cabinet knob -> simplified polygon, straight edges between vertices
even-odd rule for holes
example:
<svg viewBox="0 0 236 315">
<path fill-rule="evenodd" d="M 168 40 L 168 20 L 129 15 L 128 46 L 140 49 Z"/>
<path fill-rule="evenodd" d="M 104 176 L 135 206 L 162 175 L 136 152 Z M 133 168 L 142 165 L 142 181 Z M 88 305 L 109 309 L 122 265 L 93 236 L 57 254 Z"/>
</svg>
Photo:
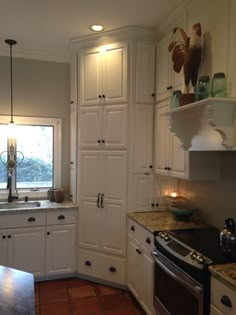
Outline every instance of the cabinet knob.
<svg viewBox="0 0 236 315">
<path fill-rule="evenodd" d="M 154 97 L 155 97 L 155 93 L 152 93 L 151 96 Z"/>
<path fill-rule="evenodd" d="M 29 217 L 31 218 L 28 218 L 28 222 L 33 222 L 37 220 L 33 217 Z"/>
<path fill-rule="evenodd" d="M 116 268 L 112 266 L 109 268 L 109 271 L 114 272 L 116 272 Z"/>
<path fill-rule="evenodd" d="M 149 244 L 151 244 L 151 240 L 148 236 L 146 239 L 146 243 Z"/>
<path fill-rule="evenodd" d="M 50 235 L 50 232 L 47 232 L 47 235 Z"/>
<path fill-rule="evenodd" d="M 70 101 L 70 104 L 74 104 L 74 101 Z"/>
<path fill-rule="evenodd" d="M 139 255 L 143 253 L 138 249 L 136 249 L 136 251 Z"/>
<path fill-rule="evenodd" d="M 7 237 L 4 235 L 1 237 L 4 239 Z"/>
<path fill-rule="evenodd" d="M 103 93 L 102 97 L 105 99 L 105 95 Z"/>
<path fill-rule="evenodd" d="M 102 143 L 105 143 L 105 140 L 103 138 Z"/>
<path fill-rule="evenodd" d="M 58 220 L 64 220 L 65 218 L 65 216 L 63 215 L 59 215 L 58 218 Z"/>
<path fill-rule="evenodd" d="M 224 295 L 220 298 L 222 299 L 220 300 L 222 304 L 226 306 L 227 307 L 232 308 L 232 304 L 230 298 L 228 296 Z"/>
<path fill-rule="evenodd" d="M 11 235 L 8 235 L 9 240 L 11 237 Z"/>
<path fill-rule="evenodd" d="M 98 140 L 97 143 L 101 143 L 101 140 Z"/>
<path fill-rule="evenodd" d="M 90 261 L 88 260 L 86 261 L 85 262 L 86 267 L 87 266 L 91 266 L 92 265 Z"/>
<path fill-rule="evenodd" d="M 135 231 L 135 227 L 133 226 L 132 225 L 130 229 L 133 231 Z"/>
<path fill-rule="evenodd" d="M 153 207 L 156 205 L 153 203 L 150 205 Z"/>
<path fill-rule="evenodd" d="M 151 170 L 153 166 L 151 165 L 149 165 L 149 167 Z"/>
<path fill-rule="evenodd" d="M 156 203 L 156 207 L 159 207 L 159 203 Z"/>
<path fill-rule="evenodd" d="M 103 97 L 100 95 L 98 95 L 98 98 L 101 99 Z"/>
<path fill-rule="evenodd" d="M 167 86 L 167 90 L 169 90 L 173 89 L 173 86 L 169 85 L 171 86 Z"/>
<path fill-rule="evenodd" d="M 71 161 L 70 164 L 73 165 L 75 163 Z"/>
</svg>

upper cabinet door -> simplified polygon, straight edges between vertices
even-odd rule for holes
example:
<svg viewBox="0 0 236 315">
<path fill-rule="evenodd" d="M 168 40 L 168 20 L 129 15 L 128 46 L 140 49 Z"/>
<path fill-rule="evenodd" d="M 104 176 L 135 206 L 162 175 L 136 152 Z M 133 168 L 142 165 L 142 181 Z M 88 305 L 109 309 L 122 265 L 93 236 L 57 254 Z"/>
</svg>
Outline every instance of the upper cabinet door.
<svg viewBox="0 0 236 315">
<path fill-rule="evenodd" d="M 127 48 L 126 44 L 122 43 L 118 44 L 119 43 L 111 45 L 105 46 L 102 53 L 103 57 L 103 86 L 102 93 L 105 97 L 105 104 L 119 103 L 123 103 L 127 102 Z"/>
<path fill-rule="evenodd" d="M 101 62 L 100 61 L 101 55 L 100 51 L 98 47 L 92 49 L 84 50 L 80 53 L 79 64 L 79 105 L 91 105 L 100 104 L 101 100 L 101 96 L 102 74 Z"/>
<path fill-rule="evenodd" d="M 83 50 L 80 53 L 79 68 L 80 66 L 79 89 L 79 100 L 80 106 L 91 105 L 121 103 L 127 102 L 127 46 L 124 44 L 113 44 L 111 45 L 105 45 L 91 49 Z"/>
<path fill-rule="evenodd" d="M 155 81 L 155 43 L 146 41 L 137 41 L 137 46 L 136 79 L 136 101 L 142 103 L 154 103 Z"/>
<path fill-rule="evenodd" d="M 99 148 L 102 144 L 102 116 L 103 114 L 102 107 L 98 106 L 94 106 L 92 107 L 84 107 L 80 108 L 79 117 L 79 124 L 80 128 L 79 137 L 79 142 L 80 146 L 84 148 L 88 147 Z"/>
<path fill-rule="evenodd" d="M 104 106 L 103 111 L 103 122 L 102 143 L 103 147 L 116 148 L 123 148 L 127 147 L 127 105 L 114 105 L 110 106 Z"/>
<path fill-rule="evenodd" d="M 172 40 L 172 37 L 170 33 L 169 33 L 159 41 L 157 45 L 157 61 L 156 82 L 156 97 L 157 101 L 159 101 L 166 98 L 170 96 L 173 89 L 171 78 L 170 58 L 169 54 L 168 47 Z"/>
<path fill-rule="evenodd" d="M 141 104 L 137 104 L 135 111 L 135 122 L 134 157 L 134 165 L 135 173 L 152 173 L 153 163 L 153 108 L 153 104 L 145 105 Z"/>
</svg>

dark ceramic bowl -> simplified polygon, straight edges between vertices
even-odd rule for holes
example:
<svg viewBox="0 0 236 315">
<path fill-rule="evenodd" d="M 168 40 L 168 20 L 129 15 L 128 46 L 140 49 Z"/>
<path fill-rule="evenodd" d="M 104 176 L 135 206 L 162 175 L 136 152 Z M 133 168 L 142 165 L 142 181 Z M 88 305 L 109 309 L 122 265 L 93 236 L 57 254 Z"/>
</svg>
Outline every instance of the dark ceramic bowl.
<svg viewBox="0 0 236 315">
<path fill-rule="evenodd" d="M 178 208 L 177 206 L 171 205 L 169 208 L 170 212 L 175 216 L 176 220 L 184 221 L 189 220 L 189 218 L 193 215 L 194 209 L 194 208 L 187 207 L 185 208 Z"/>
</svg>

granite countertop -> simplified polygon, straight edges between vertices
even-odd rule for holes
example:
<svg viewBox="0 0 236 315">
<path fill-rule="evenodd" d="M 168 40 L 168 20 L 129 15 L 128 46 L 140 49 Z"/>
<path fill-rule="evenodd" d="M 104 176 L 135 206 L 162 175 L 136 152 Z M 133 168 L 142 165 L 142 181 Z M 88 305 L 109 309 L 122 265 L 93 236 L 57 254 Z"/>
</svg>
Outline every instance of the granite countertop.
<svg viewBox="0 0 236 315">
<path fill-rule="evenodd" d="M 22 207 L 7 209 L 0 209 L 0 215 L 3 214 L 9 214 L 26 212 L 30 211 L 31 212 L 38 212 L 44 210 L 57 210 L 70 209 L 74 208 L 74 209 L 78 208 L 78 205 L 73 204 L 70 200 L 66 200 L 60 203 L 52 202 L 48 200 L 30 200 L 28 205 L 27 206 L 27 207 L 22 206 Z M 33 202 L 31 201 L 36 201 L 40 203 L 40 206 L 36 207 L 37 206 L 30 206 L 30 202 Z M 6 204 L 6 202 L 0 202 L 0 207 L 2 204 Z M 14 207 L 14 202 L 10 204 L 11 207 Z M 21 203 L 21 201 L 16 201 L 18 202 L 15 202 L 17 204 Z M 22 201 L 23 205 L 25 202 Z"/>
<path fill-rule="evenodd" d="M 195 214 L 191 217 L 189 221 L 180 221 L 176 220 L 173 214 L 168 211 L 155 211 L 151 212 L 132 212 L 128 213 L 128 217 L 134 220 L 134 221 L 142 226 L 152 233 L 156 231 L 164 230 L 185 229 L 190 228 L 207 227 L 208 225 L 201 221 Z"/>
<path fill-rule="evenodd" d="M 35 315 L 35 307 L 34 284 L 34 279 L 33 274 L 2 266 L 0 266 L 0 272 L 1 276 L 0 280 L 0 314 L 9 315 L 17 314 L 26 315 Z"/>
<path fill-rule="evenodd" d="M 236 263 L 232 263 L 228 264 L 218 265 L 213 265 L 209 266 L 209 269 L 212 275 L 224 284 L 226 285 L 236 292 Z"/>
</svg>

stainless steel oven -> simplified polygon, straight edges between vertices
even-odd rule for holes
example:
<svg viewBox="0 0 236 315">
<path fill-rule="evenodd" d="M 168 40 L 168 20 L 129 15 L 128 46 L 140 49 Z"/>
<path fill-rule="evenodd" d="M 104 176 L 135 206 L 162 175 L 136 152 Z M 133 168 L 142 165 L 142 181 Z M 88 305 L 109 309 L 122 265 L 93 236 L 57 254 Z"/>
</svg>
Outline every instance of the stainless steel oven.
<svg viewBox="0 0 236 315">
<path fill-rule="evenodd" d="M 154 238 L 155 248 L 153 251 L 153 255 L 155 262 L 155 275 L 154 304 L 159 315 L 210 315 L 210 273 L 208 270 L 208 266 L 213 263 L 217 264 L 222 263 L 236 262 L 236 256 L 235 252 L 227 252 L 220 246 L 219 235 L 219 230 L 215 228 L 210 227 L 208 228 L 179 230 L 163 231 L 156 233 Z"/>
<path fill-rule="evenodd" d="M 196 281 L 170 261 L 158 251 L 154 250 L 153 254 L 155 261 L 155 288 L 154 303 L 155 307 L 160 315 L 167 315 L 171 314 L 178 315 L 203 315 L 204 291 L 204 285 Z"/>
</svg>

